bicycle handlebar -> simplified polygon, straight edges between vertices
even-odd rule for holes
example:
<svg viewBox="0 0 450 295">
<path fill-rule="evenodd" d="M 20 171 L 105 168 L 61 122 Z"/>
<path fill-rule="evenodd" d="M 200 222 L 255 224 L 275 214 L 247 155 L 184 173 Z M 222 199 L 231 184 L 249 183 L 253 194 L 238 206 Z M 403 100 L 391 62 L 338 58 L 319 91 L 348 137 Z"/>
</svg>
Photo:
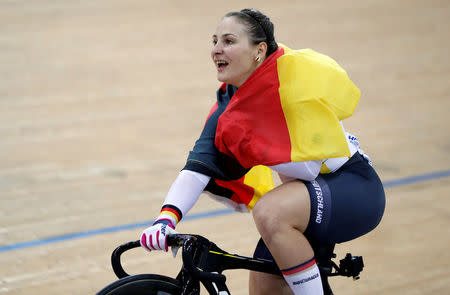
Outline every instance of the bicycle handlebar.
<svg viewBox="0 0 450 295">
<path fill-rule="evenodd" d="M 125 277 L 129 276 L 129 274 L 125 272 L 121 264 L 121 260 L 120 258 L 121 256 L 124 252 L 134 248 L 140 247 L 140 241 L 136 240 L 119 246 L 114 250 L 111 256 L 111 264 L 114 272 L 119 279 Z"/>
<path fill-rule="evenodd" d="M 193 259 L 194 253 L 196 249 L 195 244 L 197 242 L 197 238 L 194 236 L 191 238 L 186 240 L 183 244 L 182 259 L 184 265 L 190 274 L 196 279 L 203 281 L 213 281 L 221 283 L 225 283 L 226 277 L 221 274 L 204 271 L 195 266 Z"/>
<path fill-rule="evenodd" d="M 167 236 L 167 245 L 171 247 L 182 247 L 182 258 L 184 266 L 193 277 L 199 280 L 215 281 L 220 282 L 225 282 L 226 278 L 224 275 L 216 273 L 206 272 L 195 266 L 193 259 L 194 251 L 200 247 L 198 236 L 182 234 L 173 234 Z M 111 263 L 114 272 L 119 279 L 125 277 L 129 276 L 129 274 L 125 272 L 121 264 L 121 255 L 125 252 L 132 249 L 140 247 L 140 240 L 129 242 L 119 246 L 114 250 L 111 256 Z"/>
</svg>

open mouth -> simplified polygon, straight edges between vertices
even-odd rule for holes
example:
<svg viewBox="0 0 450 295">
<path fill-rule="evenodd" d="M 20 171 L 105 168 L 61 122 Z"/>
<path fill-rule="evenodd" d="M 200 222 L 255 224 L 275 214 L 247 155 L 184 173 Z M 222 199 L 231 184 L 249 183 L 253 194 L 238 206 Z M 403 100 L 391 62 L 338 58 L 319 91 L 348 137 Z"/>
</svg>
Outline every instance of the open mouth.
<svg viewBox="0 0 450 295">
<path fill-rule="evenodd" d="M 228 62 L 222 60 L 219 60 L 215 61 L 215 62 L 218 70 L 221 71 L 225 69 L 228 65 Z"/>
</svg>

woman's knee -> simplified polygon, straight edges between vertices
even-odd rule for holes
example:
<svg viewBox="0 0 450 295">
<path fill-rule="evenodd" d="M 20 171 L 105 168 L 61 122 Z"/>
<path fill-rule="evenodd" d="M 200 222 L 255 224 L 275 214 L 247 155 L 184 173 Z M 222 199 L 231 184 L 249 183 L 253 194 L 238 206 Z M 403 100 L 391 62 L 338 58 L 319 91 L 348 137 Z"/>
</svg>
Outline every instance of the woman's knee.
<svg viewBox="0 0 450 295">
<path fill-rule="evenodd" d="M 254 207 L 252 212 L 254 221 L 259 232 L 263 237 L 271 234 L 275 229 L 281 221 L 280 218 L 279 207 L 275 204 L 268 198 L 263 197 Z"/>
</svg>

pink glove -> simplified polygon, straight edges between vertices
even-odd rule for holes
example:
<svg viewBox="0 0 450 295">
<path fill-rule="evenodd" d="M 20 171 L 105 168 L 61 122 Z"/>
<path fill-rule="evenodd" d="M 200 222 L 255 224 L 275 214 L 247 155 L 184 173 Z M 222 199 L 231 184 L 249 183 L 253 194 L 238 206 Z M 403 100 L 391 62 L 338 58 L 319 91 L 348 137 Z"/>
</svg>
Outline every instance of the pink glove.
<svg viewBox="0 0 450 295">
<path fill-rule="evenodd" d="M 163 250 L 168 251 L 168 246 L 166 242 L 167 238 L 167 235 L 172 234 L 176 234 L 175 228 L 170 220 L 166 219 L 160 219 L 155 222 L 152 226 L 144 230 L 141 236 L 140 240 L 141 246 L 145 249 L 149 251 L 154 250 Z"/>
</svg>

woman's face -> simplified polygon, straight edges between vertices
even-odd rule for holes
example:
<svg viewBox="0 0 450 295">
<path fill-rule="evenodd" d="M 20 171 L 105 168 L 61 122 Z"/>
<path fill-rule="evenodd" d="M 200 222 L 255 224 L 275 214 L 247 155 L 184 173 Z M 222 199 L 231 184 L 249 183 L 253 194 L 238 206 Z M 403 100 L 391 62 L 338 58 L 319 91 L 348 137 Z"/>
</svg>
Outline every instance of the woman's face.
<svg viewBox="0 0 450 295">
<path fill-rule="evenodd" d="M 213 47 L 211 51 L 211 56 L 216 67 L 217 71 L 217 77 L 219 81 L 239 87 L 241 86 L 259 65 L 260 64 L 254 60 L 258 55 L 258 50 L 256 45 L 252 44 L 247 33 L 246 33 L 244 25 L 237 21 L 235 17 L 225 17 L 218 26 L 214 35 L 213 36 Z M 264 56 L 260 56 L 261 61 Z"/>
</svg>

